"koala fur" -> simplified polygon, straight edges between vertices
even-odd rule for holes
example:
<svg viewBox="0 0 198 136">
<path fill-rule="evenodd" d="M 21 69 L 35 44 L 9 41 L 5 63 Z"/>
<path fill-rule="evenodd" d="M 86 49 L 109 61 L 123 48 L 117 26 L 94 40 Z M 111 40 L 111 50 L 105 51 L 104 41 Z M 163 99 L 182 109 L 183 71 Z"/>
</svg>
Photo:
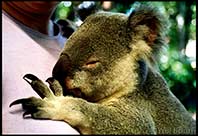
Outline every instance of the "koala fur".
<svg viewBox="0 0 198 136">
<path fill-rule="evenodd" d="M 36 77 L 29 74 L 24 77 L 31 79 L 33 82 L 29 82 L 35 91 L 40 95 L 42 99 L 33 97 L 16 100 L 10 106 L 21 103 L 25 111 L 24 116 L 29 114 L 36 119 L 43 119 L 62 120 L 68 123 L 82 134 L 195 134 L 196 128 L 195 121 L 177 98 L 171 93 L 165 80 L 155 68 L 159 52 L 165 45 L 165 37 L 164 33 L 167 28 L 166 22 L 161 14 L 153 7 L 142 5 L 128 16 L 118 13 L 102 12 L 89 16 L 79 28 L 69 38 L 53 70 L 53 77 L 47 80 L 50 86 L 51 90 L 40 80 Z"/>
</svg>

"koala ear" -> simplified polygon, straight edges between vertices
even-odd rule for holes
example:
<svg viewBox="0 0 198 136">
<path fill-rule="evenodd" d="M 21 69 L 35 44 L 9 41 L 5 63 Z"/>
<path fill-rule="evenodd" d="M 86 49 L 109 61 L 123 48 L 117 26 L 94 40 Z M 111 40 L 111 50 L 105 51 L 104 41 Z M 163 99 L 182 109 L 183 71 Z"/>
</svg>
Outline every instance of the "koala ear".
<svg viewBox="0 0 198 136">
<path fill-rule="evenodd" d="M 152 64 L 156 64 L 158 61 L 160 57 L 161 52 L 165 50 L 166 48 L 167 42 L 166 37 L 167 31 L 169 27 L 169 23 L 167 18 L 156 8 L 152 7 L 152 5 L 148 4 L 143 4 L 145 5 L 141 5 L 134 10 L 130 15 L 128 18 L 127 31 L 130 35 L 134 44 L 129 44 L 130 48 L 133 48 L 134 52 L 132 53 L 138 54 L 135 56 L 139 55 L 139 58 L 148 58 Z"/>
<path fill-rule="evenodd" d="M 151 5 L 140 5 L 138 8 L 131 13 L 128 19 L 128 26 L 133 32 L 137 34 L 138 33 L 143 34 L 142 36 L 147 43 L 147 44 L 151 46 L 157 38 L 160 33 L 160 32 L 163 27 L 163 20 L 162 22 L 163 17 L 159 14 L 159 11 L 155 8 L 151 7 Z"/>
</svg>

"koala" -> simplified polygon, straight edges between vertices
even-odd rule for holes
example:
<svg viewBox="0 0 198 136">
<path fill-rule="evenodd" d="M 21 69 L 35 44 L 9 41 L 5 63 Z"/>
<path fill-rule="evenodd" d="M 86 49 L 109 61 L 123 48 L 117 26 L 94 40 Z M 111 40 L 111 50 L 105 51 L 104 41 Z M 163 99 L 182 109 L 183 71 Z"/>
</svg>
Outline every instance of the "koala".
<svg viewBox="0 0 198 136">
<path fill-rule="evenodd" d="M 94 14 L 87 17 L 81 26 L 70 36 L 55 65 L 52 72 L 52 76 L 46 80 L 49 84 L 49 88 L 46 84 L 33 74 L 26 74 L 23 78 L 28 82 L 41 98 L 32 97 L 19 99 L 11 103 L 10 106 L 21 104 L 24 110 L 24 118 L 29 116 L 35 119 L 47 119 L 65 121 L 82 134 L 151 134 L 196 134 L 196 125 L 190 114 L 176 97 L 170 91 L 166 82 L 155 67 L 161 50 L 165 47 L 165 32 L 168 28 L 164 17 L 156 8 L 146 5 L 141 5 L 128 16 L 122 13 L 100 12 Z"/>
</svg>

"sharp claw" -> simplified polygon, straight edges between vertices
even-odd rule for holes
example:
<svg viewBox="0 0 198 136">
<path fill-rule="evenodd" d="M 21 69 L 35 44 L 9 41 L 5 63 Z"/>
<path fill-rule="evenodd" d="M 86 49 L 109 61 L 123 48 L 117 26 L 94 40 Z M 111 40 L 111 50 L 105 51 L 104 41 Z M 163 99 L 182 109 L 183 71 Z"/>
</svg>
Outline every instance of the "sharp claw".
<svg viewBox="0 0 198 136">
<path fill-rule="evenodd" d="M 31 114 L 31 112 L 27 111 L 24 113 L 23 114 L 23 118 L 27 118 L 27 116 L 25 116 Z"/>
<path fill-rule="evenodd" d="M 23 78 L 25 78 L 25 77 L 32 80 L 37 80 L 38 78 L 32 74 L 26 74 L 26 76 L 25 74 Z"/>
<path fill-rule="evenodd" d="M 17 104 L 21 104 L 27 99 L 19 99 L 14 101 L 8 106 L 10 107 Z"/>
<path fill-rule="evenodd" d="M 23 78 L 24 80 L 28 82 L 36 93 L 42 98 L 46 97 L 51 96 L 50 91 L 50 89 L 49 91 L 47 85 L 46 85 L 38 78 L 32 74 L 26 74 Z"/>
<path fill-rule="evenodd" d="M 63 94 L 62 86 L 60 85 L 59 81 L 55 80 L 55 78 L 51 77 L 50 77 L 45 81 L 49 83 L 49 88 L 51 89 L 55 96 L 62 96 Z"/>
<path fill-rule="evenodd" d="M 29 83 L 31 86 L 31 82 L 29 81 L 30 80 L 34 81 L 37 80 L 39 79 L 35 76 L 31 74 L 27 74 L 25 75 L 24 75 L 23 79 Z M 26 78 L 27 78 L 27 79 L 26 80 Z M 29 79 L 29 80 L 28 80 L 28 79 Z"/>
<path fill-rule="evenodd" d="M 47 82 L 50 84 L 51 83 L 55 80 L 54 79 L 53 77 L 49 77 L 46 81 Z"/>
</svg>

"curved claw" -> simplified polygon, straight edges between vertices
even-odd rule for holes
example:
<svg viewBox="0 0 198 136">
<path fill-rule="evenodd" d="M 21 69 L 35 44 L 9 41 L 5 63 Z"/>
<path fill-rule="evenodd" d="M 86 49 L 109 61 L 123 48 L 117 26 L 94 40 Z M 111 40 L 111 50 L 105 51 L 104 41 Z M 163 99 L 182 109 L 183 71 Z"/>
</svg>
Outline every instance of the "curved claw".
<svg viewBox="0 0 198 136">
<path fill-rule="evenodd" d="M 9 106 L 10 107 L 17 104 L 22 104 L 26 99 L 24 97 L 23 99 L 19 99 L 12 102 Z"/>
<path fill-rule="evenodd" d="M 45 81 L 52 84 L 53 81 L 54 83 L 54 78 L 52 77 L 50 77 Z"/>
<path fill-rule="evenodd" d="M 38 78 L 35 76 L 31 74 L 27 74 L 23 76 L 23 79 L 26 81 L 31 85 L 31 82 L 28 80 L 27 79 L 33 80 L 32 81 L 38 80 Z M 26 79 L 26 78 L 28 78 Z"/>
<path fill-rule="evenodd" d="M 26 116 L 31 114 L 31 112 L 29 111 L 27 111 L 23 113 L 23 117 L 24 119 L 28 117 Z"/>
<path fill-rule="evenodd" d="M 48 89 L 47 85 L 46 85 L 41 81 L 43 80 L 41 80 L 32 74 L 27 74 L 25 75 L 24 75 L 23 79 L 28 82 L 36 93 L 42 98 L 49 97 L 53 97 L 53 96 L 52 92 Z"/>
<path fill-rule="evenodd" d="M 45 81 L 49 83 L 49 86 L 50 88 L 53 92 L 55 96 L 63 96 L 63 89 L 59 82 L 52 77 L 50 77 Z"/>
</svg>

